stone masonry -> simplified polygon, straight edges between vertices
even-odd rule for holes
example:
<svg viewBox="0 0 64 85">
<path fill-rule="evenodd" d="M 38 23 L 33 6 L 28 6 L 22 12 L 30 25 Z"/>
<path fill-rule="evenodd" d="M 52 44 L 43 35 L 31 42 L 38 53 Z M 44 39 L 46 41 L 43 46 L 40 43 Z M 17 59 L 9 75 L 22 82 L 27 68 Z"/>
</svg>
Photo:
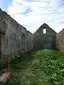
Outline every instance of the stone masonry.
<svg viewBox="0 0 64 85">
<path fill-rule="evenodd" d="M 57 32 L 56 41 L 56 48 L 61 51 L 64 51 L 64 27 L 58 34 Z"/>
</svg>

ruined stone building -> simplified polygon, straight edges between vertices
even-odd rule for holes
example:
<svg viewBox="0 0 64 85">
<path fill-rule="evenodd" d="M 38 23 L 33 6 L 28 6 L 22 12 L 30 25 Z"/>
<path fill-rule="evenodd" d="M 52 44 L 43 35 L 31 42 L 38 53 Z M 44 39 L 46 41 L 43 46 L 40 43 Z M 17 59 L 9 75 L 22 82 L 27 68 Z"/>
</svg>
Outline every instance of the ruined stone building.
<svg viewBox="0 0 64 85">
<path fill-rule="evenodd" d="M 61 51 L 64 51 L 64 27 L 58 34 L 57 32 L 56 41 L 56 48 Z"/>
<path fill-rule="evenodd" d="M 27 52 L 32 50 L 47 49 L 55 49 L 57 48 L 59 50 L 64 50 L 64 38 L 63 40 L 64 36 L 64 29 L 60 32 L 58 34 L 46 24 L 45 23 L 39 27 L 39 28 L 33 35 L 31 32 L 27 31 L 27 29 L 21 25 L 19 24 L 5 12 L 0 9 L 0 60 L 3 59 L 7 59 L 9 57 L 13 57 L 18 55 L 18 53 L 22 53 Z M 1 64 L 1 60 L 0 62 Z"/>
<path fill-rule="evenodd" d="M 34 48 L 35 50 L 40 49 L 55 49 L 56 47 L 56 35 L 57 33 L 46 24 L 44 22 L 44 24 L 40 26 L 38 30 L 34 33 Z"/>
</svg>

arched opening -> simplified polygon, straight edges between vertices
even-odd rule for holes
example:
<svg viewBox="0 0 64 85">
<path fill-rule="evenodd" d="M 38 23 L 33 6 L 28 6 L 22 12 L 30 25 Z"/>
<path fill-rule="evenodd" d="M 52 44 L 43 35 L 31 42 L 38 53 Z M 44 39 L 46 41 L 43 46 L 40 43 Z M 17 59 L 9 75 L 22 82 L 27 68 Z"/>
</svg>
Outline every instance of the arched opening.
<svg viewBox="0 0 64 85">
<path fill-rule="evenodd" d="M 0 59 L 2 55 L 2 51 L 1 46 L 2 48 L 1 43 L 1 30 L 0 33 Z"/>
<path fill-rule="evenodd" d="M 22 49 L 24 52 L 25 48 L 25 34 L 23 32 L 22 37 Z"/>
<path fill-rule="evenodd" d="M 4 31 L 0 31 L 0 59 L 2 56 L 2 36 L 4 35 Z"/>
</svg>

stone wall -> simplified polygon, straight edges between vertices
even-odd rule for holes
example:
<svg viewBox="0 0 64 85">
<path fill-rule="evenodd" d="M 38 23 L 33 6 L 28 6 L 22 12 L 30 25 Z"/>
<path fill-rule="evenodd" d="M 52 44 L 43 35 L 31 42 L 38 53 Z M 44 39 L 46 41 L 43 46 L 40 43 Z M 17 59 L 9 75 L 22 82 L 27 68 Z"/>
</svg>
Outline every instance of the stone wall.
<svg viewBox="0 0 64 85">
<path fill-rule="evenodd" d="M 34 46 L 33 39 L 34 41 L 34 36 L 32 36 L 32 32 L 31 34 L 28 30 L 27 33 L 27 49 L 28 51 L 33 50 L 33 44 Z"/>
<path fill-rule="evenodd" d="M 0 41 L 1 45 L 0 50 L 1 56 L 7 58 L 8 57 L 12 57 L 17 56 L 19 52 L 24 53 L 22 52 L 27 52 L 27 51 L 32 49 L 33 47 L 33 43 L 31 39 L 32 39 L 33 35 L 29 32 L 28 32 L 26 28 L 19 24 L 5 12 L 3 12 L 0 8 L 0 16 L 1 14 L 0 19 L 0 33 L 1 37 L 0 35 L 1 39 L 0 37 L 1 41 L 1 43 Z"/>
<path fill-rule="evenodd" d="M 40 26 L 40 27 L 34 34 L 34 48 L 35 50 L 44 49 L 55 49 L 56 47 L 56 32 L 50 28 L 47 24 L 44 23 L 44 24 Z M 43 29 L 46 29 L 46 34 L 43 33 Z"/>
<path fill-rule="evenodd" d="M 64 51 L 64 29 L 62 30 L 58 33 L 57 32 L 56 41 L 56 48 L 61 51 Z"/>
</svg>

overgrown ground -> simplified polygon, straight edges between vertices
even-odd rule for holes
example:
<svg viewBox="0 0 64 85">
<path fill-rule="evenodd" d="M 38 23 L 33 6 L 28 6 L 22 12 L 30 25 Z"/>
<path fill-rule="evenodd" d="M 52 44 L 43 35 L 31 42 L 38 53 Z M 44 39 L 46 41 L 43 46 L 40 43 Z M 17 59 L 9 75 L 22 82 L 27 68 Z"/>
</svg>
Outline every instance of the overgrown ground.
<svg viewBox="0 0 64 85">
<path fill-rule="evenodd" d="M 45 51 L 41 50 L 41 51 L 26 53 L 20 56 L 22 57 L 15 59 L 11 62 L 11 69 L 10 69 L 12 74 L 11 75 L 11 80 L 6 84 L 9 85 L 64 85 L 64 52 L 56 51 Z"/>
</svg>

